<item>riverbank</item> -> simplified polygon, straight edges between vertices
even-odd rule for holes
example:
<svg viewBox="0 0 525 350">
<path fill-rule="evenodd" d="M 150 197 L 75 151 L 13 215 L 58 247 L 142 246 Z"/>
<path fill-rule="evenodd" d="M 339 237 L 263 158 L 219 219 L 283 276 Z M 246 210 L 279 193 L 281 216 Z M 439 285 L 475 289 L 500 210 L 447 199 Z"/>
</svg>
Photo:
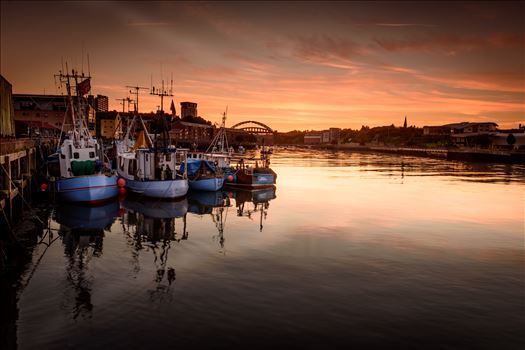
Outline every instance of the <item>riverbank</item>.
<svg viewBox="0 0 525 350">
<path fill-rule="evenodd" d="M 337 145 L 331 144 L 322 145 L 298 145 L 295 147 L 303 148 L 318 149 L 341 150 L 347 150 L 357 152 L 373 152 L 426 157 L 439 158 L 450 160 L 472 161 L 479 162 L 514 163 L 525 163 L 525 152 L 521 151 L 507 151 L 484 149 L 463 148 L 461 149 L 443 149 L 421 148 L 398 147 L 378 146 L 364 146 L 356 144 L 341 144 Z"/>
</svg>

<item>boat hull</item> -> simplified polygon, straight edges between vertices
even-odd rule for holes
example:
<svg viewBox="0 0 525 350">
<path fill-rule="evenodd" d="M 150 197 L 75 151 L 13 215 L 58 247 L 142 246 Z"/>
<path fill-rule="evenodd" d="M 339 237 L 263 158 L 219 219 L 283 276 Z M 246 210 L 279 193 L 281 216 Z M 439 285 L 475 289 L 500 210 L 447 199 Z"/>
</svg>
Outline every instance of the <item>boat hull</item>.
<svg viewBox="0 0 525 350">
<path fill-rule="evenodd" d="M 189 185 L 192 190 L 209 191 L 216 191 L 223 187 L 224 182 L 224 178 L 223 177 L 219 177 L 217 178 L 201 179 L 195 180 L 191 180 L 189 181 Z"/>
<path fill-rule="evenodd" d="M 245 170 L 240 170 L 236 172 L 235 180 L 227 183 L 230 186 L 244 188 L 269 188 L 274 186 L 276 182 L 276 174 L 270 169 L 265 168 L 265 172 L 258 172 L 255 169 L 252 173 Z"/>
<path fill-rule="evenodd" d="M 100 175 L 90 175 L 50 181 L 50 191 L 55 194 L 56 198 L 60 201 L 69 202 L 85 202 L 94 203 L 106 201 L 117 196 L 118 192 L 117 181 L 118 177 L 116 175 L 112 176 Z"/>
<path fill-rule="evenodd" d="M 136 181 L 136 180 L 125 179 L 127 188 L 131 191 L 148 197 L 159 198 L 177 198 L 185 196 L 189 189 L 188 180 L 185 179 L 169 180 Z"/>
</svg>

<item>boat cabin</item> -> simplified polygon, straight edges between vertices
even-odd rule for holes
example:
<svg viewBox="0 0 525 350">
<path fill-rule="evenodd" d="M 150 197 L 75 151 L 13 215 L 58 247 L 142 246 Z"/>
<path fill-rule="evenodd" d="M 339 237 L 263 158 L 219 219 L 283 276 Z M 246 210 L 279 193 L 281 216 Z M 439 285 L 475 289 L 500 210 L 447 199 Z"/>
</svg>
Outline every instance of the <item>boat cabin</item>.
<svg viewBox="0 0 525 350">
<path fill-rule="evenodd" d="M 54 173 L 49 175 L 57 177 L 68 178 L 76 176 L 91 175 L 101 170 L 102 162 L 99 157 L 100 147 L 96 141 L 97 140 L 87 140 L 81 139 L 76 143 L 72 140 L 66 138 L 62 144 L 58 153 L 57 152 L 60 174 Z"/>
<path fill-rule="evenodd" d="M 180 164 L 185 163 L 187 156 L 187 151 L 173 148 L 169 148 L 160 152 L 156 152 L 152 149 L 138 149 L 133 151 L 120 154 L 118 158 L 118 170 L 120 175 L 127 179 L 139 181 L 162 180 L 174 180 L 177 178 L 186 178 L 186 172 L 180 173 Z"/>
</svg>

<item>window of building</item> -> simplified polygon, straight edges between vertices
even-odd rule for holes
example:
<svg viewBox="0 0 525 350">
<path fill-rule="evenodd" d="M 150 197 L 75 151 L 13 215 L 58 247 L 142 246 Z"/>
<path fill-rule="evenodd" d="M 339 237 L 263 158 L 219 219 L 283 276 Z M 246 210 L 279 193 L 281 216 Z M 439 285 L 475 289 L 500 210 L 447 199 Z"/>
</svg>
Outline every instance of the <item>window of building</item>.
<svg viewBox="0 0 525 350">
<path fill-rule="evenodd" d="M 95 158 L 95 152 L 89 152 L 89 157 L 91 158 Z"/>
</svg>

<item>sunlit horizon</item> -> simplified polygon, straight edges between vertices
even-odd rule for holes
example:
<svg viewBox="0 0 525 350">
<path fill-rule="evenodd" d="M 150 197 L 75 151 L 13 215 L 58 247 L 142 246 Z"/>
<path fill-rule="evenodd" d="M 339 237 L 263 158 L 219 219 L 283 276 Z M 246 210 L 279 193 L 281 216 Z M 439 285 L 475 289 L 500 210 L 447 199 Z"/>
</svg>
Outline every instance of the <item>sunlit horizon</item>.
<svg viewBox="0 0 525 350">
<path fill-rule="evenodd" d="M 502 128 L 514 128 L 524 123 L 524 63 L 523 3 L 383 3 L 337 2 L 331 3 L 309 2 L 205 3 L 77 2 L 73 3 L 1 2 L 1 74 L 12 84 L 14 94 L 58 94 L 53 77 L 61 68 L 62 61 L 87 73 L 87 53 L 90 59 L 89 70 L 92 76 L 92 93 L 109 96 L 109 110 L 123 111 L 118 99 L 130 97 L 128 85 L 151 86 L 169 85 L 173 75 L 173 97 L 164 98 L 164 111 L 169 113 L 172 98 L 179 114 L 181 101 L 198 102 L 198 115 L 217 124 L 228 105 L 228 126 L 246 120 L 258 120 L 281 132 L 296 130 L 319 130 L 333 127 L 359 129 L 363 126 L 402 125 L 406 115 L 408 124 L 420 127 L 466 121 L 475 122 L 495 122 Z M 158 111 L 161 100 L 144 89 L 140 94 L 140 112 Z"/>
</svg>

